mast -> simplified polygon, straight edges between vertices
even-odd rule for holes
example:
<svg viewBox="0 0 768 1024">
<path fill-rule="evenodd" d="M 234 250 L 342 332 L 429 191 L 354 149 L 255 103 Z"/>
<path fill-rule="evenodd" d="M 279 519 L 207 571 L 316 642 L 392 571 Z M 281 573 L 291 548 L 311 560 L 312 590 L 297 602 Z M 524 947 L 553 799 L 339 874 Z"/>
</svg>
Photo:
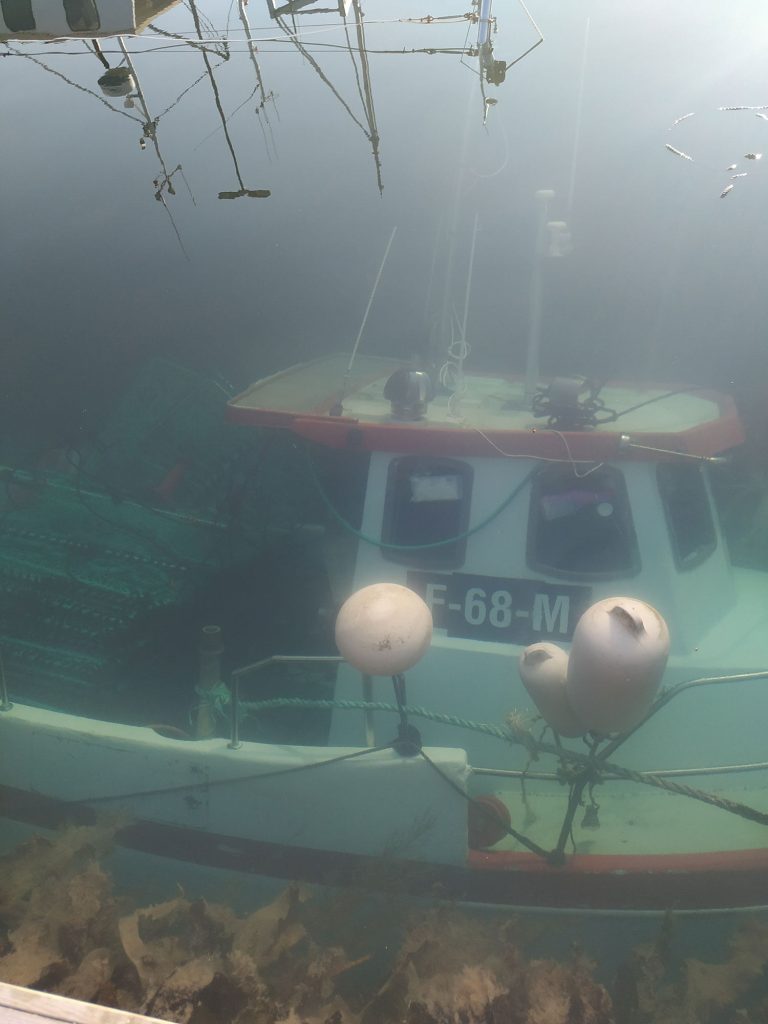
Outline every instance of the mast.
<svg viewBox="0 0 768 1024">
<path fill-rule="evenodd" d="M 529 305 L 529 333 L 528 338 L 524 393 L 527 401 L 532 401 L 538 387 L 540 374 L 540 355 L 543 300 L 543 272 L 545 260 L 549 258 L 559 258 L 567 256 L 572 250 L 573 246 L 570 232 L 565 221 L 548 220 L 550 202 L 555 198 L 555 192 L 550 189 L 540 189 L 535 194 L 535 199 L 538 205 L 538 220 L 532 272 Z"/>
<path fill-rule="evenodd" d="M 556 196 L 552 189 L 541 189 L 534 194 L 538 207 L 537 229 L 532 272 L 529 306 L 529 327 L 525 379 L 525 398 L 532 401 L 538 385 L 540 373 L 540 355 L 543 285 L 543 264 L 545 256 L 549 202 Z"/>
</svg>

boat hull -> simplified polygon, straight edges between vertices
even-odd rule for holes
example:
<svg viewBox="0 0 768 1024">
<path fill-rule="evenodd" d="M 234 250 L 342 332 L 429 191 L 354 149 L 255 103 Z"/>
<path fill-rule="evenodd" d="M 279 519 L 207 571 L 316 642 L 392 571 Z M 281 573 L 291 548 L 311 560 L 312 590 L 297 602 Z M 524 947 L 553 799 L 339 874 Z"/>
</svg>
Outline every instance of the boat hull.
<svg viewBox="0 0 768 1024">
<path fill-rule="evenodd" d="M 556 867 L 533 853 L 507 849 L 471 852 L 467 845 L 467 803 L 470 773 L 462 750 L 429 749 L 430 760 L 401 757 L 391 750 L 368 753 L 247 743 L 232 751 L 223 739 L 188 742 L 168 739 L 149 729 L 95 722 L 58 713 L 16 706 L 0 716 L 0 749 L 4 752 L 0 794 L 0 816 L 39 829 L 97 822 L 107 813 L 120 816 L 115 839 L 119 848 L 162 859 L 171 868 L 236 873 L 248 878 L 360 889 L 495 908 L 547 908 L 564 910 L 645 912 L 731 910 L 768 906 L 768 850 L 762 847 L 666 853 L 577 853 Z M 710 809 L 723 827 L 729 822 L 721 810 Z M 77 766 L 77 780 L 66 766 Z"/>
</svg>

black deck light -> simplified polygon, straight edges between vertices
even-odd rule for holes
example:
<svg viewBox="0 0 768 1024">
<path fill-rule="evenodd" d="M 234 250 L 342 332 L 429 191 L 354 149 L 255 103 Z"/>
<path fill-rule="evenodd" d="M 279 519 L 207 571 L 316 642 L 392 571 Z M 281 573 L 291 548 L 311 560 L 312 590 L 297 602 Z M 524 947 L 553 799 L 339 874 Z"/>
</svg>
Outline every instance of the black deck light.
<svg viewBox="0 0 768 1024">
<path fill-rule="evenodd" d="M 384 387 L 384 396 L 390 403 L 393 418 L 406 421 L 414 421 L 424 418 L 429 402 L 433 396 L 433 390 L 430 378 L 424 371 L 412 370 L 402 367 L 395 371 L 389 378 Z"/>
<path fill-rule="evenodd" d="M 122 97 L 127 96 L 136 91 L 137 83 L 129 68 L 120 65 L 120 67 L 110 68 L 96 81 L 104 94 L 109 97 Z"/>
</svg>

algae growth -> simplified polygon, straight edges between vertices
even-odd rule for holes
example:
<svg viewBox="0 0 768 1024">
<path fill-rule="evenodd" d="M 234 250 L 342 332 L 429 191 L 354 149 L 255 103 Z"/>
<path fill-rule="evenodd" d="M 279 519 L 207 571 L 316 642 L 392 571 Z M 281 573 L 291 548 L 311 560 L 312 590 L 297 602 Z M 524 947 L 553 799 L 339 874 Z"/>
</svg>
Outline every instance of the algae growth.
<svg viewBox="0 0 768 1024">
<path fill-rule="evenodd" d="M 133 906 L 118 892 L 105 866 L 119 823 L 65 829 L 52 839 L 35 837 L 2 859 L 0 875 L 0 980 L 187 1024 L 467 1024 L 758 1024 L 768 1014 L 768 928 L 754 921 L 733 933 L 723 962 L 713 963 L 673 955 L 674 916 L 667 916 L 655 943 L 635 947 L 610 986 L 597 981 L 595 964 L 579 949 L 563 960 L 530 957 L 525 951 L 525 928 L 514 915 L 480 917 L 444 904 L 403 912 L 398 942 L 383 961 L 379 948 L 384 922 L 368 918 L 366 927 L 354 926 L 349 893 L 341 914 L 327 898 L 302 887 L 289 885 L 272 903 L 244 916 L 228 906 L 189 898 L 181 891 L 155 906 Z"/>
</svg>

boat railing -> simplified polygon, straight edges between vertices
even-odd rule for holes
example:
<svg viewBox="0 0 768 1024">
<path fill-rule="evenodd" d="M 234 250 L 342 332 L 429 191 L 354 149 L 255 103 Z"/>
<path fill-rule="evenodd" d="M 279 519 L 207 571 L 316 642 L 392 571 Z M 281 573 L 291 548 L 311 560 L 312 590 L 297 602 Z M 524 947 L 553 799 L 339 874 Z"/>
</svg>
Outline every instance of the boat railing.
<svg viewBox="0 0 768 1024">
<path fill-rule="evenodd" d="M 10 710 L 12 706 L 8 692 L 2 657 L 2 651 L 0 651 L 0 712 Z"/>
<path fill-rule="evenodd" d="M 547 754 L 557 758 L 560 768 L 554 773 L 531 770 L 530 763 L 523 771 L 470 767 L 471 774 L 519 779 L 523 783 L 534 779 L 568 785 L 569 793 L 563 822 L 556 845 L 547 850 L 503 822 L 503 831 L 554 866 L 565 863 L 565 850 L 571 834 L 574 817 L 579 807 L 585 806 L 593 828 L 598 822 L 598 806 L 592 790 L 600 782 L 615 780 L 634 782 L 694 799 L 763 825 L 768 825 L 768 813 L 719 793 L 707 792 L 675 779 L 688 776 L 724 775 L 767 770 L 768 762 L 640 771 L 626 768 L 614 762 L 612 756 L 635 732 L 675 697 L 691 689 L 707 686 L 768 680 L 768 670 L 687 680 L 667 688 L 660 693 L 641 722 L 619 735 L 589 734 L 586 753 L 564 747 L 556 733 L 554 744 L 535 737 L 526 723 L 514 714 L 508 715 L 505 726 L 470 721 L 406 704 L 403 677 L 395 677 L 397 706 L 371 702 L 372 678 L 362 674 L 363 701 L 306 700 L 302 698 L 269 699 L 255 703 L 241 701 L 239 687 L 243 677 L 277 664 L 294 663 L 340 664 L 347 660 L 340 656 L 276 655 L 243 667 L 232 673 L 229 691 L 231 718 L 230 748 L 239 748 L 239 718 L 242 710 L 271 710 L 279 707 L 314 708 L 343 707 L 364 712 L 366 722 L 367 749 L 360 752 L 375 752 L 372 715 L 377 709 L 398 713 L 407 732 L 388 745 L 408 756 L 420 755 L 442 775 L 422 748 L 420 734 L 407 723 L 410 715 L 481 732 L 527 748 L 531 755 Z M 461 793 L 471 804 L 476 801 L 468 792 Z"/>
<path fill-rule="evenodd" d="M 227 746 L 231 749 L 237 749 L 242 745 L 239 736 L 239 728 L 241 708 L 240 689 L 241 681 L 246 677 L 260 672 L 278 664 L 340 664 L 346 659 L 337 655 L 273 655 L 241 667 L 232 672 L 230 678 L 230 740 Z M 366 724 L 366 736 L 369 745 L 373 746 L 373 725 L 371 712 L 365 712 Z M 371 676 L 363 676 L 363 699 L 369 702 L 371 694 Z"/>
<path fill-rule="evenodd" d="M 768 771 L 768 762 L 764 762 L 669 769 L 644 770 L 636 773 L 640 778 L 670 778 L 738 774 L 742 773 Z M 502 769 L 470 766 L 471 773 L 476 776 L 487 776 L 530 781 L 543 781 L 562 782 L 562 776 L 552 772 L 533 771 L 525 769 Z M 607 772 L 604 777 L 607 781 L 613 777 Z M 620 775 L 612 778 L 621 779 Z"/>
</svg>

